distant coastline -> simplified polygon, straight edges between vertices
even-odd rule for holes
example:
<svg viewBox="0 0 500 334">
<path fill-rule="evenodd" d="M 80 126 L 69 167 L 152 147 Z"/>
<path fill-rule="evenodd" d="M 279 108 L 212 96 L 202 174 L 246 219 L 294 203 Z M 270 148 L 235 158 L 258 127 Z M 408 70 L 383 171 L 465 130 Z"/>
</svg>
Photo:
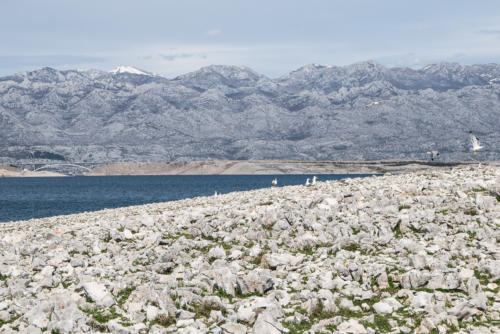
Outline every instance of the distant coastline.
<svg viewBox="0 0 500 334">
<path fill-rule="evenodd" d="M 67 176 L 61 173 L 49 171 L 32 171 L 24 169 L 20 169 L 9 165 L 0 165 L 0 177 L 62 177 Z"/>
<path fill-rule="evenodd" d="M 420 171 L 430 169 L 447 169 L 460 166 L 475 165 L 477 162 L 444 162 L 416 160 L 388 160 L 366 161 L 304 161 L 282 160 L 206 160 L 202 161 L 149 162 L 123 162 L 106 164 L 81 175 L 88 176 L 150 175 L 259 175 L 294 174 L 368 174 L 401 173 Z M 8 165 L 0 165 L 0 177 L 44 177 L 67 176 L 61 173 L 48 171 L 35 171 L 24 170 Z M 490 162 L 480 162 L 484 165 L 499 166 L 500 161 L 492 161 Z"/>
<path fill-rule="evenodd" d="M 407 160 L 361 161 L 301 161 L 279 160 L 247 160 L 243 161 L 227 160 L 212 160 L 210 161 L 203 161 L 135 163 L 112 163 L 95 169 L 85 174 L 91 176 L 122 175 L 239 175 L 250 174 L 270 175 L 277 174 L 362 174 L 399 173 L 412 172 L 434 168 L 449 168 L 477 164 L 473 162 L 438 162 Z M 500 162 L 483 162 L 483 164 L 500 165 Z"/>
</svg>

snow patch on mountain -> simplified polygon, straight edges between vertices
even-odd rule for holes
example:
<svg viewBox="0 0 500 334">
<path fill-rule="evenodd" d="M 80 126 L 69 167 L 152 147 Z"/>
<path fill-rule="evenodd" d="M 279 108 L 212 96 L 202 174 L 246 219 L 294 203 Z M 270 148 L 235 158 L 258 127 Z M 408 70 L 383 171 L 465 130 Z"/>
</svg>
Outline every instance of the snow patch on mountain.
<svg viewBox="0 0 500 334">
<path fill-rule="evenodd" d="M 111 73 L 116 74 L 121 74 L 126 73 L 130 74 L 147 75 L 153 75 L 150 73 L 131 66 L 118 66 L 118 67 L 111 71 Z"/>
</svg>

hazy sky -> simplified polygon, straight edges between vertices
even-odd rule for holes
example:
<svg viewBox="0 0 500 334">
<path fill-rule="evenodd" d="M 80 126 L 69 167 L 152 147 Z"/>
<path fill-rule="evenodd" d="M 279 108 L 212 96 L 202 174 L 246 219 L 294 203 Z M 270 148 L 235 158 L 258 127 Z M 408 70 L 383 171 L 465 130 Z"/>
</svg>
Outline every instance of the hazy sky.
<svg viewBox="0 0 500 334">
<path fill-rule="evenodd" d="M 432 0 L 407 1 L 403 0 L 346 0 L 342 1 L 292 0 L 162 0 L 0 0 L 0 75 L 49 66 L 61 69 L 84 69 L 93 68 L 110 70 L 119 65 L 130 65 L 170 77 L 191 71 L 210 64 L 244 65 L 270 77 L 278 77 L 308 63 L 343 65 L 371 59 L 388 66 L 409 66 L 419 68 L 432 62 L 451 61 L 467 64 L 493 62 L 500 63 L 500 1 Z"/>
</svg>

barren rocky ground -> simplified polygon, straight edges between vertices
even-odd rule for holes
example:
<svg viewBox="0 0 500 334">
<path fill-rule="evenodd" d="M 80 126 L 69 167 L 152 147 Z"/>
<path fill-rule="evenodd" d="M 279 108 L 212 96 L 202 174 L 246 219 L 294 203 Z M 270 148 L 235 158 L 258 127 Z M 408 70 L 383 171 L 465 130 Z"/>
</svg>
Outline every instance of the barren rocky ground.
<svg viewBox="0 0 500 334">
<path fill-rule="evenodd" d="M 455 169 L 319 183 L 315 186 L 280 187 L 172 202 L 4 224 L 0 224 L 0 333 L 91 333 L 101 332 L 126 333 L 347 333 L 499 333 L 500 319 L 500 195 L 500 167 L 470 166 Z"/>
</svg>

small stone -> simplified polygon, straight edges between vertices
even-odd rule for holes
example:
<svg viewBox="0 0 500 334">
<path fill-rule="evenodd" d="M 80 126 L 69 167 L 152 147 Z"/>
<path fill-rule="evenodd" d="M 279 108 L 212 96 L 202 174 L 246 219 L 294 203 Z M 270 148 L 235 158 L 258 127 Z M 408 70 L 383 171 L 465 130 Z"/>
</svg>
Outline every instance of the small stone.
<svg viewBox="0 0 500 334">
<path fill-rule="evenodd" d="M 416 308 L 426 308 L 430 304 L 432 300 L 433 294 L 427 292 L 421 291 L 420 291 L 416 293 L 411 302 L 411 305 Z"/>
<path fill-rule="evenodd" d="M 254 334 L 280 334 L 283 332 L 283 328 L 281 324 L 268 312 L 264 312 L 259 315 L 254 325 L 252 330 Z"/>
<path fill-rule="evenodd" d="M 474 276 L 474 272 L 473 270 L 464 268 L 465 269 L 460 270 L 458 277 L 461 281 L 466 281 Z"/>
<path fill-rule="evenodd" d="M 226 323 L 220 326 L 223 329 L 224 333 L 233 334 L 246 334 L 247 332 L 246 326 L 244 326 L 244 325 L 232 322 L 228 323 Z"/>
<path fill-rule="evenodd" d="M 212 247 L 208 253 L 208 258 L 211 259 L 222 259 L 226 257 L 226 255 L 225 250 L 221 247 L 214 247 L 213 249 Z"/>
<path fill-rule="evenodd" d="M 341 323 L 337 328 L 339 332 L 349 334 L 367 334 L 368 332 L 365 327 L 356 320 L 355 319 L 351 319 L 349 320 Z"/>
<path fill-rule="evenodd" d="M 378 302 L 373 305 L 373 308 L 377 314 L 389 314 L 393 312 L 393 307 L 390 305 L 384 302 Z"/>
</svg>

